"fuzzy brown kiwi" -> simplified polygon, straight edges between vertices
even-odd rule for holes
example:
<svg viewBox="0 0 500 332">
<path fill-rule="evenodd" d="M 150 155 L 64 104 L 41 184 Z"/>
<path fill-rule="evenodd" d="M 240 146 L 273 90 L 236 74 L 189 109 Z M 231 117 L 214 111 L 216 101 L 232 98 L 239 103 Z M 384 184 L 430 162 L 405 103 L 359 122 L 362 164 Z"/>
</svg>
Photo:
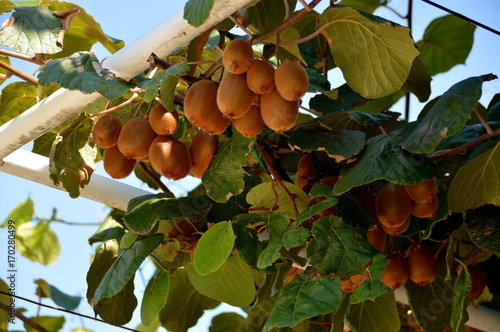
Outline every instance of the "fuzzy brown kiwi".
<svg viewBox="0 0 500 332">
<path fill-rule="evenodd" d="M 398 253 L 393 252 L 384 257 L 390 261 L 386 266 L 385 270 L 381 276 L 381 280 L 386 286 L 396 289 L 404 285 L 407 281 L 409 277 L 408 265 L 405 259 Z"/>
<path fill-rule="evenodd" d="M 243 116 L 250 108 L 255 98 L 255 94 L 247 87 L 246 74 L 239 74 L 227 73 L 222 79 L 219 86 L 217 94 L 217 105 L 220 111 L 228 118 L 233 119 Z"/>
<path fill-rule="evenodd" d="M 187 91 L 184 101 L 184 113 L 193 126 L 200 128 L 209 134 L 214 135 L 222 133 L 230 125 L 230 119 L 227 118 L 222 114 L 217 105 L 217 97 L 218 83 L 205 79 L 194 83 Z"/>
<path fill-rule="evenodd" d="M 432 251 L 428 248 L 418 245 L 411 248 L 410 253 L 408 259 L 408 266 L 409 276 L 412 281 L 416 284 L 420 286 L 425 286 L 434 281 L 438 274 L 438 264 L 436 259 Z"/>
<path fill-rule="evenodd" d="M 241 39 L 235 39 L 226 44 L 224 49 L 222 57 L 222 62 L 225 69 L 232 73 L 236 74 L 240 74 L 245 73 L 253 62 L 254 57 L 253 50 L 249 43 Z"/>
<path fill-rule="evenodd" d="M 152 166 L 156 172 L 170 179 L 176 180 L 184 178 L 189 174 L 191 166 L 191 159 L 189 149 L 183 142 L 172 136 L 159 135 L 152 141 L 149 151 L 149 159 Z"/>
<path fill-rule="evenodd" d="M 411 210 L 411 200 L 402 186 L 394 183 L 389 182 L 384 184 L 378 192 L 376 198 L 376 211 L 378 219 L 384 226 L 393 227 L 401 226 L 409 218 Z"/>
<path fill-rule="evenodd" d="M 404 188 L 409 197 L 414 201 L 420 203 L 425 203 L 432 199 L 436 194 L 438 190 L 438 187 L 436 178 L 432 178 L 430 179 L 416 184 L 410 185 L 405 185 Z"/>
<path fill-rule="evenodd" d="M 309 81 L 307 73 L 298 60 L 286 60 L 278 66 L 275 72 L 275 84 L 278 91 L 283 98 L 290 101 L 294 101 L 299 99 L 308 91 Z"/>
<path fill-rule="evenodd" d="M 252 105 L 247 113 L 241 117 L 236 119 L 233 119 L 232 122 L 236 130 L 246 137 L 254 137 L 262 132 L 266 127 L 261 115 L 260 106 Z"/>
<path fill-rule="evenodd" d="M 261 96 L 261 115 L 264 122 L 269 128 L 277 132 L 283 132 L 293 127 L 297 119 L 298 115 L 299 101 L 290 101 L 283 99 L 276 89 L 274 89 L 270 92 Z"/>
<path fill-rule="evenodd" d="M 263 94 L 271 92 L 275 87 L 275 79 L 274 81 L 275 70 L 272 64 L 265 60 L 258 60 L 254 61 L 248 70 L 246 76 L 247 84 L 250 90 L 257 94 Z"/>
<path fill-rule="evenodd" d="M 167 111 L 162 104 L 158 104 L 153 107 L 149 113 L 148 119 L 151 126 L 154 131 L 159 135 L 173 135 L 177 129 L 179 124 L 179 117 L 178 113 L 175 109 L 171 112 Z"/>
<path fill-rule="evenodd" d="M 415 201 L 412 201 L 412 205 L 411 212 L 412 215 L 418 218 L 432 218 L 436 216 L 437 215 L 437 211 L 439 207 L 439 199 L 436 195 L 433 197 L 428 201 L 424 203 L 420 203 Z"/>
<path fill-rule="evenodd" d="M 306 154 L 301 157 L 298 164 L 295 182 L 296 185 L 303 189 L 308 184 L 308 180 L 310 180 L 314 178 L 318 175 L 314 169 L 312 162 L 312 158 L 310 154 Z"/>
<path fill-rule="evenodd" d="M 132 173 L 136 163 L 135 159 L 130 159 L 125 157 L 118 148 L 115 144 L 114 146 L 104 149 L 103 162 L 105 171 L 114 179 L 121 179 L 125 178 Z"/>
<path fill-rule="evenodd" d="M 218 137 L 215 135 L 210 135 L 206 133 L 202 130 L 199 130 L 194 136 L 189 149 L 191 157 L 191 174 L 198 178 L 202 178 L 203 175 L 209 167 L 211 162 L 213 158 L 217 152 L 218 146 Z"/>
<path fill-rule="evenodd" d="M 144 158 L 148 155 L 149 147 L 157 135 L 152 128 L 147 118 L 140 117 L 142 118 L 134 118 L 128 121 L 123 127 L 120 133 L 117 144 L 118 147 L 125 157 L 132 159 L 140 159 Z"/>
<path fill-rule="evenodd" d="M 105 114 L 98 119 L 95 123 L 92 129 L 92 135 L 95 142 L 99 147 L 106 148 L 116 145 L 118 140 L 119 134 L 122 128 L 122 123 L 119 117 L 113 114 Z"/>
</svg>

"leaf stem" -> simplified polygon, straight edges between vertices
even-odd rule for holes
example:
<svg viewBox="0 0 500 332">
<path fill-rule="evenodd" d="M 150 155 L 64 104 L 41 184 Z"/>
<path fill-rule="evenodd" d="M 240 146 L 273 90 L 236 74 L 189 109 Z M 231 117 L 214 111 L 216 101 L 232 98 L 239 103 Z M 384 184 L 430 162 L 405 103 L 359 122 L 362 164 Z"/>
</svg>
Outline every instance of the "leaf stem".
<svg viewBox="0 0 500 332">
<path fill-rule="evenodd" d="M 28 82 L 29 83 L 36 85 L 38 85 L 38 79 L 28 75 L 22 72 L 11 66 L 3 61 L 0 60 L 0 67 L 1 67 L 7 70 L 16 76 Z"/>
<path fill-rule="evenodd" d="M 458 147 L 453 149 L 441 151 L 439 151 L 434 154 L 430 157 L 431 159 L 435 160 L 461 153 L 465 151 L 471 147 L 476 145 L 482 142 L 487 140 L 492 137 L 497 135 L 500 134 L 500 128 L 494 130 L 493 129 L 491 133 L 487 133 L 477 138 Z"/>
<path fill-rule="evenodd" d="M 382 134 L 387 135 L 387 133 L 385 129 L 381 124 L 379 127 L 379 131 L 380 130 Z"/>
<path fill-rule="evenodd" d="M 173 194 L 172 193 L 168 188 L 155 174 L 150 171 L 146 164 L 142 161 L 138 161 L 138 165 L 151 180 L 165 193 L 169 194 Z"/>
<path fill-rule="evenodd" d="M 48 332 L 44 328 L 39 325 L 34 321 L 28 318 L 21 313 L 16 310 L 15 311 L 15 316 L 21 320 L 28 325 L 32 327 L 36 330 L 40 332 Z M 11 311 L 10 307 L 9 307 L 2 302 L 0 302 L 0 309 L 1 309 L 7 313 L 10 313 Z M 1 292 L 2 293 L 11 296 L 16 297 L 18 296 L 7 294 L 9 293 Z"/>
<path fill-rule="evenodd" d="M 39 59 L 35 56 L 30 56 L 23 54 L 3 49 L 0 48 L 0 55 L 3 55 L 12 57 L 31 62 L 35 64 L 42 65 L 46 63 L 46 62 Z"/>
<path fill-rule="evenodd" d="M 90 319 L 104 323 L 110 325 L 110 324 L 100 319 L 82 314 L 72 311 L 64 309 L 51 306 L 38 302 L 22 297 L 17 295 L 9 294 L 8 292 L 0 291 L 0 294 L 4 294 L 33 304 L 51 309 L 60 311 L 74 315 Z M 28 324 L 36 329 L 41 332 L 48 332 L 37 324 L 38 328 L 25 321 Z M 141 332 L 124 326 L 115 326 L 129 331 L 137 332 Z M 29 319 L 18 313 L 23 317 L 28 320 Z M 18 317 L 24 321 L 19 315 Z M 2 307 L 3 311 L 5 309 Z M 17 316 L 17 311 L 15 315 Z"/>
<path fill-rule="evenodd" d="M 313 33 L 307 36 L 296 40 L 290 41 L 285 41 L 281 40 L 278 42 L 282 45 L 296 45 L 310 40 L 318 35 L 332 23 L 327 23 L 325 24 Z"/>
<path fill-rule="evenodd" d="M 387 5 L 385 5 L 385 7 L 399 17 L 399 18 L 403 19 L 407 18 L 405 17 L 401 14 L 398 12 L 393 8 Z"/>
<path fill-rule="evenodd" d="M 485 128 L 488 134 L 490 134 L 492 133 L 492 129 L 490 125 L 488 124 L 486 120 L 483 116 L 478 110 L 477 107 L 474 107 L 473 111 Z"/>
<path fill-rule="evenodd" d="M 304 10 L 305 8 L 308 12 L 312 11 L 312 9 L 304 0 L 299 0 L 299 2 L 304 6 Z"/>
</svg>

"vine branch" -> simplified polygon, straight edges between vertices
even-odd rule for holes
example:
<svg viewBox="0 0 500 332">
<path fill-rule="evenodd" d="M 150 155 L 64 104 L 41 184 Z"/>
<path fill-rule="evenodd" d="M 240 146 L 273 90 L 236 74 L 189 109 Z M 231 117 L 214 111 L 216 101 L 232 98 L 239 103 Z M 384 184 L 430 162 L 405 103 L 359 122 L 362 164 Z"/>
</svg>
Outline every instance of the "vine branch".
<svg viewBox="0 0 500 332">
<path fill-rule="evenodd" d="M 473 111 L 480 121 L 485 128 L 488 134 L 490 134 L 492 133 L 492 129 L 490 125 L 488 124 L 486 120 L 476 107 L 474 107 Z"/>
<path fill-rule="evenodd" d="M 492 137 L 497 135 L 500 134 L 500 128 L 494 130 L 492 130 L 491 133 L 487 133 L 477 138 L 458 147 L 453 149 L 437 152 L 429 158 L 435 160 L 461 153 L 465 151 L 471 147 L 476 145 L 482 142 L 487 140 Z"/>
<path fill-rule="evenodd" d="M 26 61 L 31 62 L 38 65 L 42 65 L 46 63 L 35 56 L 30 56 L 23 54 L 3 49 L 0 48 L 0 55 L 3 55 L 12 57 Z"/>
<path fill-rule="evenodd" d="M 15 316 L 21 320 L 28 325 L 32 327 L 36 330 L 40 332 L 48 332 L 44 328 L 39 325 L 34 321 L 25 316 L 21 313 L 16 310 L 15 311 Z M 0 309 L 1 309 L 6 312 L 9 313 L 11 312 L 10 307 L 9 307 L 2 302 L 0 302 Z M 17 296 L 6 293 L 2 291 L 0 291 L 2 293 L 10 296 L 17 297 Z"/>
<path fill-rule="evenodd" d="M 11 66 L 3 61 L 0 60 L 0 67 L 4 68 L 5 69 L 9 72 L 10 72 L 16 76 L 28 82 L 29 83 L 37 85 L 39 80 L 22 72 Z"/>
<path fill-rule="evenodd" d="M 109 108 L 105 110 L 104 111 L 89 115 L 89 118 L 98 116 L 113 112 L 126 106 L 133 103 L 135 99 L 137 99 L 139 95 L 136 93 L 134 93 L 131 98 L 120 104 L 113 107 Z"/>
</svg>

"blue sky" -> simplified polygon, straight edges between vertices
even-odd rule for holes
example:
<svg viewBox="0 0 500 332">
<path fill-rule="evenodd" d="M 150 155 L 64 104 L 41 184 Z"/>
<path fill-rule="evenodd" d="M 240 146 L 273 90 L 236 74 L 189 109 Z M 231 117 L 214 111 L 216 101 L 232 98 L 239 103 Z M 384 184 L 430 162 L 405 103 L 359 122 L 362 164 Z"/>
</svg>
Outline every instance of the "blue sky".
<svg viewBox="0 0 500 332">
<path fill-rule="evenodd" d="M 82 313 L 92 316 L 93 314 L 85 299 L 86 285 L 85 278 L 94 249 L 88 245 L 87 239 L 94 233 L 96 226 L 71 226 L 55 223 L 51 226 L 58 236 L 61 243 L 61 251 L 59 259 L 48 267 L 33 263 L 18 255 L 18 286 L 20 295 L 35 300 L 33 280 L 41 278 L 68 294 L 83 296 L 82 303 L 79 309 Z M 107 213 L 107 208 L 103 205 L 84 198 L 71 199 L 67 193 L 28 181 L 21 178 L 0 172 L 0 221 L 3 221 L 14 207 L 29 197 L 33 199 L 37 216 L 49 218 L 53 208 L 57 208 L 59 218 L 67 221 L 85 223 L 95 223 L 101 221 Z M 186 1 L 144 0 L 140 2 L 132 1 L 107 0 L 103 1 L 80 0 L 72 2 L 83 7 L 100 22 L 105 33 L 113 37 L 121 39 L 128 44 L 183 7 Z M 490 73 L 500 75 L 500 62 L 498 58 L 500 47 L 500 37 L 477 27 L 475 34 L 475 45 L 465 65 L 459 65 L 447 73 L 437 75 L 432 82 L 432 98 L 441 94 L 455 83 L 469 77 Z M 439 4 L 448 7 L 494 28 L 500 30 L 498 16 L 500 5 L 497 0 L 486 0 L 474 2 L 466 1 L 438 0 Z M 416 41 L 421 39 L 424 29 L 432 19 L 447 14 L 419 0 L 414 0 L 413 34 Z M 83 326 L 80 318 L 66 315 L 67 322 L 64 331 L 84 326 L 95 331 L 124 331 L 118 328 L 108 326 L 85 319 Z M 496 81 L 484 83 L 484 92 L 481 101 L 485 106 L 495 93 L 500 93 L 500 81 Z M 376 14 L 405 25 L 405 21 L 400 19 L 393 13 L 385 9 L 379 9 Z M 392 1 L 392 8 L 406 16 L 407 1 Z M 190 187 L 193 182 L 186 181 L 166 184 L 181 191 L 183 186 Z M 422 105 L 412 98 L 412 113 L 415 117 Z M 108 55 L 102 47 L 95 46 L 96 55 L 101 59 Z M 43 308 L 40 314 L 58 316 L 59 312 Z M 147 283 L 152 270 L 150 264 L 145 266 L 144 275 Z M 139 275 L 136 279 L 136 288 L 139 292 L 145 287 Z M 32 315 L 36 314 L 35 308 L 18 301 L 18 305 L 27 307 Z M 138 186 L 142 184 L 131 176 L 125 182 Z M 402 112 L 402 106 L 400 102 L 393 110 Z M 104 175 L 102 165 L 98 165 L 97 173 Z M 0 230 L 1 244 L 5 238 L 4 230 Z M 331 82 L 333 86 L 341 85 L 340 79 Z M 0 256 L 2 271 L 6 257 Z M 134 328 L 138 321 L 136 316 L 133 323 L 127 325 Z M 207 323 L 196 331 L 208 330 Z M 2 22 L 8 17 L 3 14 L 0 18 Z M 42 302 L 52 305 L 50 300 L 46 299 Z M 6 252 L 3 247 L 0 252 Z"/>
</svg>

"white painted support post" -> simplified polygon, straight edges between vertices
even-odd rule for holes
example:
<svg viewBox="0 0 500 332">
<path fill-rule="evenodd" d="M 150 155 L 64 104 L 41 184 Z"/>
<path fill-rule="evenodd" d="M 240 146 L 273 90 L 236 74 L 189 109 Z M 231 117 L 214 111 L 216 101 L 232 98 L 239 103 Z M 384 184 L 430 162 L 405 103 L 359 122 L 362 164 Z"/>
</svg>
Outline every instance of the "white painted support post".
<svg viewBox="0 0 500 332">
<path fill-rule="evenodd" d="M 252 0 L 216 0 L 210 16 L 204 24 L 197 28 L 190 25 L 183 18 L 183 11 L 178 12 L 151 30 L 143 36 L 111 56 L 103 62 L 103 66 L 120 77 L 127 80 L 147 69 L 149 65 L 147 61 L 150 54 L 154 53 L 161 57 L 167 56 L 222 20 L 250 2 Z M 72 91 L 61 89 L 32 107 L 19 116 L 0 127 L 0 161 L 9 154 L 35 139 L 77 113 L 102 97 L 98 94 L 84 94 L 78 91 Z"/>
<path fill-rule="evenodd" d="M 93 174 L 89 183 L 82 191 L 81 196 L 107 205 L 116 208 L 126 211 L 128 202 L 133 198 L 152 193 L 123 183 L 109 178 Z M 17 176 L 19 176 L 31 181 L 46 185 L 61 190 L 65 189 L 61 186 L 55 186 L 52 180 L 49 176 L 49 162 L 48 158 L 22 149 L 19 149 L 8 156 L 4 158 L 4 162 L 0 167 L 0 171 Z"/>
</svg>

